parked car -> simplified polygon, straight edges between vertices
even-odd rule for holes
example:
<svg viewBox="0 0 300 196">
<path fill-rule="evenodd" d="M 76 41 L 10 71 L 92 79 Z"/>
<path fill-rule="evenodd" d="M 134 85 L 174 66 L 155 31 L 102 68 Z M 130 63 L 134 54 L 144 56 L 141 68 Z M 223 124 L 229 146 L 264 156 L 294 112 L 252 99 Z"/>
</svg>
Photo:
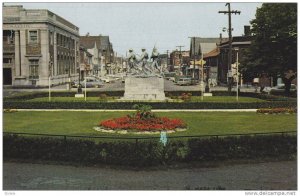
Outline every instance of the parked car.
<svg viewBox="0 0 300 196">
<path fill-rule="evenodd" d="M 281 85 L 278 85 L 274 87 L 265 87 L 263 90 L 263 92 L 270 94 L 283 93 L 285 92 L 285 85 L 283 84 L 279 84 Z M 291 87 L 290 92 L 293 93 L 297 91 L 297 86 L 293 84 L 291 84 Z"/>
<path fill-rule="evenodd" d="M 171 80 L 171 78 L 175 78 L 176 74 L 175 72 L 166 72 L 164 73 L 163 74 L 164 78 L 168 80 Z"/>
<path fill-rule="evenodd" d="M 173 82 L 175 82 L 175 77 L 170 77 L 167 79 Z"/>
<path fill-rule="evenodd" d="M 102 81 L 106 83 L 110 83 L 112 80 L 111 79 L 107 77 L 105 77 L 101 78 Z"/>
<path fill-rule="evenodd" d="M 176 84 L 181 86 L 184 85 L 191 85 L 192 83 L 192 79 L 190 78 L 179 78 L 177 82 L 176 83 Z"/>
<path fill-rule="evenodd" d="M 98 79 L 94 77 L 87 77 L 82 81 L 80 81 L 80 84 L 83 89 L 85 86 L 85 84 L 87 88 L 99 88 L 104 86 L 103 82 Z M 77 88 L 79 86 L 79 82 L 78 81 L 74 81 L 72 85 L 73 88 Z"/>
</svg>

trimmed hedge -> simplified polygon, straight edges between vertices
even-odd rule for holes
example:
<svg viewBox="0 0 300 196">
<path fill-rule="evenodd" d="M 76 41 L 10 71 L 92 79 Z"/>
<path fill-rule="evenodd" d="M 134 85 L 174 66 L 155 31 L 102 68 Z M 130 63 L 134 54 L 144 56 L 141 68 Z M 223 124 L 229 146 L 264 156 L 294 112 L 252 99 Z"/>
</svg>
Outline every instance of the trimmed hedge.
<svg viewBox="0 0 300 196">
<path fill-rule="evenodd" d="M 293 101 L 287 102 L 288 101 L 268 102 L 242 102 L 238 103 L 212 102 L 185 102 L 181 103 L 169 102 L 37 102 L 11 101 L 7 101 L 7 100 L 3 102 L 3 108 L 6 109 L 132 109 L 133 105 L 138 104 L 150 105 L 154 109 L 246 109 L 269 108 L 291 108 L 297 106 L 297 102 Z"/>
<path fill-rule="evenodd" d="M 257 98 L 270 101 L 296 101 L 296 99 L 295 98 L 279 96 L 265 94 L 249 92 L 241 92 L 240 91 L 239 96 L 244 97 L 250 97 Z M 48 92 L 38 92 L 29 94 L 22 95 L 18 95 L 10 97 L 4 97 L 4 100 L 28 100 L 36 98 L 44 97 L 48 97 Z M 120 97 L 124 96 L 124 91 L 90 91 L 92 92 L 87 92 L 87 96 L 90 97 L 100 97 L 102 93 L 108 96 L 113 96 Z M 175 96 L 181 96 L 183 93 L 188 94 L 190 93 L 193 96 L 201 96 L 201 92 L 199 91 L 165 91 L 166 96 L 170 97 Z M 51 92 L 51 96 L 54 97 L 75 97 L 76 92 Z M 236 96 L 236 95 L 235 91 L 230 93 L 226 91 L 214 91 L 212 92 L 213 96 Z"/>
<path fill-rule="evenodd" d="M 297 109 L 295 108 L 270 108 L 266 109 L 264 108 L 260 108 L 262 109 L 258 109 L 257 112 L 257 113 L 270 114 L 287 114 L 285 113 L 290 114 L 297 113 Z"/>
<path fill-rule="evenodd" d="M 67 140 L 55 138 L 40 137 L 22 137 L 14 135 L 4 135 L 3 140 L 3 153 L 4 159 L 14 158 L 18 159 L 41 160 L 48 160 L 70 162 L 87 165 L 101 163 L 108 164 L 132 166 L 153 166 L 163 164 L 170 164 L 176 162 L 205 161 L 217 161 L 235 159 L 253 159 L 271 157 L 275 158 L 282 157 L 292 158 L 297 152 L 297 135 L 275 135 L 253 136 L 229 137 L 200 139 L 202 138 L 183 140 L 171 139 L 165 147 L 156 140 L 142 140 L 137 143 L 128 141 L 120 141 L 96 143 L 88 140 L 70 139 Z"/>
<path fill-rule="evenodd" d="M 48 97 L 48 92 L 37 92 L 35 93 L 23 95 L 18 95 L 10 97 L 6 97 L 5 100 L 28 100 L 36 98 L 44 97 Z M 101 94 L 105 94 L 108 96 L 118 96 L 120 97 L 124 95 L 124 91 L 96 91 L 90 91 L 92 92 L 87 92 L 87 96 L 90 97 L 100 97 Z M 78 92 L 51 92 L 51 96 L 54 97 L 75 97 L 75 94 Z"/>
</svg>

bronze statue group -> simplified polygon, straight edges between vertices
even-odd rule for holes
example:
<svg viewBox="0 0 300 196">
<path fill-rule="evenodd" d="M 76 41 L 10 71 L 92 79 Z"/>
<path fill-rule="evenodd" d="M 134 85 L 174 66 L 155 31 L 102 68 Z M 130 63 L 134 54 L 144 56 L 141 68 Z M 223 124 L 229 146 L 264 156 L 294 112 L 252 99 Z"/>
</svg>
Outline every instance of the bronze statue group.
<svg viewBox="0 0 300 196">
<path fill-rule="evenodd" d="M 149 60 L 149 56 L 145 48 L 142 48 L 142 52 L 141 55 L 137 55 L 140 57 L 138 59 L 137 56 L 134 52 L 133 49 L 129 49 L 129 53 L 127 57 L 128 63 L 128 68 L 127 73 L 131 75 L 142 76 L 152 76 L 154 75 L 158 76 L 161 74 L 161 70 L 158 62 L 159 58 L 159 54 L 156 48 L 154 47 L 150 58 L 151 60 L 152 61 L 147 61 Z"/>
</svg>

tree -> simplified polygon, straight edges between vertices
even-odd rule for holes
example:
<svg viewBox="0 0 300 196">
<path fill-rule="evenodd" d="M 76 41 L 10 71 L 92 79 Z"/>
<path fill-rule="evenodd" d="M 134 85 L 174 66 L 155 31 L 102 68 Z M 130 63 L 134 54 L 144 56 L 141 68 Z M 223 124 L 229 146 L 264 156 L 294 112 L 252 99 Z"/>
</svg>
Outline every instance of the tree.
<svg viewBox="0 0 300 196">
<path fill-rule="evenodd" d="M 297 70 L 297 3 L 264 3 L 261 8 L 258 8 L 256 12 L 256 18 L 250 22 L 252 26 L 251 32 L 253 33 L 254 38 L 251 45 L 248 50 L 245 51 L 245 55 L 241 63 L 242 64 L 241 68 L 245 75 L 250 73 L 256 75 L 264 73 L 274 77 L 280 76 L 285 84 L 285 90 L 288 95 L 289 93 L 292 79 L 296 78 Z"/>
</svg>

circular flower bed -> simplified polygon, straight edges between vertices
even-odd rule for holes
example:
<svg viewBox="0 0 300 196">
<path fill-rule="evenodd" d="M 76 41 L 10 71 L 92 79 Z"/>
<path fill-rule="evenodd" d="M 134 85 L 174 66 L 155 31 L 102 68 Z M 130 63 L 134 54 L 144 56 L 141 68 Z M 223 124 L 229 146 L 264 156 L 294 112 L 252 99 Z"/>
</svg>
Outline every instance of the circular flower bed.
<svg viewBox="0 0 300 196">
<path fill-rule="evenodd" d="M 151 112 L 151 106 L 143 105 L 134 105 L 134 108 L 138 110 L 136 113 L 128 115 L 124 117 L 116 118 L 103 121 L 99 123 L 99 127 L 96 127 L 95 130 L 104 132 L 121 133 L 133 132 L 136 133 L 158 133 L 161 131 L 173 132 L 178 131 L 182 131 L 186 129 L 186 124 L 180 119 L 170 119 L 166 117 L 158 117 Z"/>
<path fill-rule="evenodd" d="M 170 130 L 174 130 L 177 128 L 185 128 L 186 126 L 184 122 L 182 120 L 178 119 L 170 119 L 166 117 L 156 117 L 152 118 L 144 119 L 137 115 L 133 118 L 128 116 L 124 117 L 111 119 L 100 122 L 100 126 L 107 129 L 116 130 L 125 129 L 123 130 L 142 131 L 155 131 Z"/>
</svg>

